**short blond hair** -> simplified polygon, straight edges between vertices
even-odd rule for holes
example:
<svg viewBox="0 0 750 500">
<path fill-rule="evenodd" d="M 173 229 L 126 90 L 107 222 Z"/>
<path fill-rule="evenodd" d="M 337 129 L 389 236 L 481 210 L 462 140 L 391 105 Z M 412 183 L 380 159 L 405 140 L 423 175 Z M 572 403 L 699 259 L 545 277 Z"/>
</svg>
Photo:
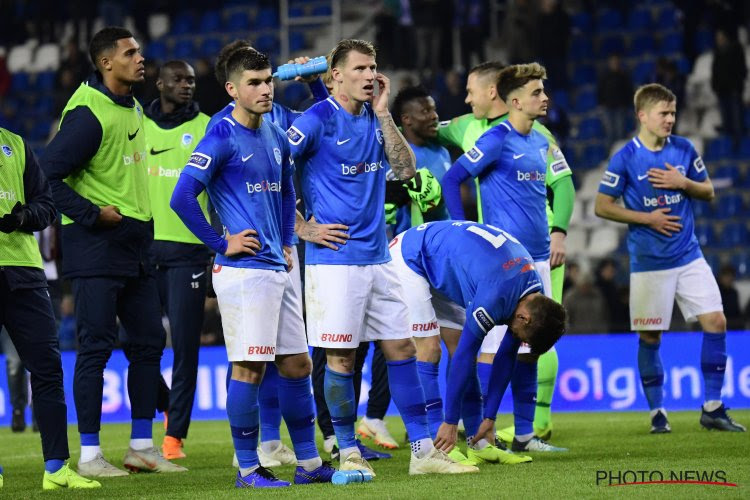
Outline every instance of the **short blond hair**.
<svg viewBox="0 0 750 500">
<path fill-rule="evenodd" d="M 336 46 L 331 51 L 328 57 L 329 67 L 332 68 L 337 67 L 346 63 L 348 52 L 355 51 L 368 56 L 376 57 L 376 50 L 372 43 L 364 40 L 352 39 L 345 39 L 338 42 Z"/>
<path fill-rule="evenodd" d="M 636 114 L 640 111 L 650 108 L 658 103 L 663 101 L 669 103 L 676 101 L 676 96 L 669 88 L 657 83 L 651 83 L 640 86 L 636 91 L 634 95 L 634 106 Z"/>
<path fill-rule="evenodd" d="M 507 67 L 500 71 L 498 75 L 497 86 L 498 93 L 503 101 L 507 100 L 509 94 L 515 90 L 524 86 L 528 81 L 543 79 L 547 79 L 546 69 L 540 64 L 535 62 L 533 63 L 512 65 Z"/>
</svg>

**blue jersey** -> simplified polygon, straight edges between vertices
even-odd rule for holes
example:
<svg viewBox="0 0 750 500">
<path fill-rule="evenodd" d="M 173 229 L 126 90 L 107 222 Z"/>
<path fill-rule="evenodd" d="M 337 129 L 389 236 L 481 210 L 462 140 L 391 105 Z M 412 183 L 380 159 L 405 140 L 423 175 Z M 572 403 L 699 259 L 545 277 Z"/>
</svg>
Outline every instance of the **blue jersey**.
<svg viewBox="0 0 750 500">
<path fill-rule="evenodd" d="M 307 242 L 306 247 L 306 264 L 361 265 L 387 263 L 390 258 L 387 246 L 384 208 L 385 198 L 385 173 L 390 167 L 385 156 L 383 134 L 376 115 L 367 102 L 358 116 L 351 115 L 338 104 L 332 96 L 308 109 L 287 131 L 293 157 L 300 172 L 302 188 L 308 218 L 314 215 L 318 223 L 340 223 L 349 226 L 349 240 L 336 251 Z"/>
<path fill-rule="evenodd" d="M 250 129 L 238 123 L 230 116 L 225 116 L 219 123 L 209 130 L 197 146 L 183 171 L 183 175 L 189 175 L 205 185 L 210 199 L 217 211 L 224 227 L 232 235 L 247 229 L 254 229 L 261 244 L 261 250 L 254 256 L 247 254 L 229 257 L 217 254 L 215 263 L 232 267 L 286 270 L 286 264 L 282 249 L 282 179 L 289 179 L 294 170 L 287 142 L 282 130 L 264 119 L 259 129 Z"/>
<path fill-rule="evenodd" d="M 546 210 L 546 166 L 549 141 L 543 134 L 533 129 L 528 135 L 521 134 L 512 127 L 509 121 L 505 121 L 485 132 L 476 142 L 473 148 L 468 151 L 456 161 L 473 176 L 479 179 L 483 222 L 503 228 L 518 238 L 536 261 L 546 260 L 550 257 L 548 225 Z"/>
<path fill-rule="evenodd" d="M 542 292 L 542 281 L 535 269 L 531 255 L 513 236 L 496 227 L 467 221 L 438 221 L 424 224 L 406 231 L 402 236 L 401 251 L 406 264 L 414 271 L 428 280 L 431 286 L 467 310 L 467 317 L 475 318 L 475 324 L 466 324 L 474 330 L 480 328 L 483 336 L 496 324 L 506 324 L 510 321 L 520 299 L 532 292 Z"/>
<path fill-rule="evenodd" d="M 630 224 L 627 242 L 630 257 L 630 264 L 632 272 L 670 269 L 684 265 L 702 256 L 699 244 L 694 232 L 694 220 L 690 198 L 682 191 L 655 188 L 649 181 L 647 171 L 652 168 L 666 169 L 665 164 L 669 163 L 691 180 L 701 182 L 708 178 L 703 161 L 689 140 L 679 136 L 669 136 L 663 148 L 658 151 L 648 150 L 636 136 L 612 157 L 599 187 L 599 192 L 616 198 L 623 197 L 626 209 L 642 212 L 651 212 L 659 208 L 670 208 L 669 215 L 678 215 L 683 229 L 669 237 L 661 234 L 645 225 Z"/>
<path fill-rule="evenodd" d="M 272 110 L 268 113 L 263 114 L 263 118 L 270 121 L 278 126 L 285 131 L 299 115 L 303 114 L 301 112 L 292 110 L 281 104 L 273 102 Z M 208 131 L 215 125 L 221 121 L 224 117 L 229 116 L 234 109 L 235 105 L 234 100 L 212 116 L 207 126 Z"/>
</svg>

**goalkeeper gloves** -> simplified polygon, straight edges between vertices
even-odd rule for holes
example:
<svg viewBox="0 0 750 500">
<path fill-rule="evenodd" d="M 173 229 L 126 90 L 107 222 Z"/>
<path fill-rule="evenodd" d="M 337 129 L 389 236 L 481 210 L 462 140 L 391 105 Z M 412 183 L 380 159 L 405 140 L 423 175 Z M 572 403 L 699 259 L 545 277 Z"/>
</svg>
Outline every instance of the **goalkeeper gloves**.
<svg viewBox="0 0 750 500">
<path fill-rule="evenodd" d="M 417 169 L 416 175 L 405 183 L 406 189 L 411 201 L 415 203 L 421 212 L 424 213 L 435 207 L 439 204 L 442 193 L 441 185 L 431 172 L 425 168 Z"/>
</svg>

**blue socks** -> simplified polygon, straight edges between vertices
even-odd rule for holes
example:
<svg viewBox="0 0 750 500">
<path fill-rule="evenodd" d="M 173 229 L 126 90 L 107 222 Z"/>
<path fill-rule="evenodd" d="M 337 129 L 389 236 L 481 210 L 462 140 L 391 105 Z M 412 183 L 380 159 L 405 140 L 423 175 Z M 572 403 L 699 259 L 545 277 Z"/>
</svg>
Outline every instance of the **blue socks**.
<svg viewBox="0 0 750 500">
<path fill-rule="evenodd" d="M 232 437 L 240 468 L 245 469 L 255 469 L 259 464 L 257 452 L 259 423 L 258 399 L 259 385 L 239 381 L 232 379 L 229 383 L 226 407 L 230 425 Z"/>
<path fill-rule="evenodd" d="M 439 388 L 439 365 L 435 363 L 417 361 L 417 369 L 420 381 L 425 395 L 427 419 L 431 437 L 435 438 L 438 430 L 443 421 L 443 404 Z"/>
<path fill-rule="evenodd" d="M 663 392 L 664 374 L 662 362 L 659 353 L 660 343 L 652 344 L 647 343 L 639 339 L 638 360 L 638 367 L 644 392 L 649 405 L 650 410 L 658 409 L 663 407 Z"/>
<path fill-rule="evenodd" d="M 704 397 L 705 401 L 721 401 L 721 391 L 724 380 L 727 359 L 726 350 L 726 333 L 712 333 L 704 332 L 703 335 L 701 355 L 701 368 L 704 380 Z"/>
<path fill-rule="evenodd" d="M 97 432 L 95 433 L 81 433 L 80 436 L 81 446 L 99 446 L 100 444 L 99 437 L 99 433 Z"/>
<path fill-rule="evenodd" d="M 294 379 L 277 376 L 278 388 L 278 402 L 284 417 L 294 448 L 295 454 L 298 460 L 307 460 L 319 457 L 315 442 L 315 415 L 310 376 Z"/>
<path fill-rule="evenodd" d="M 516 361 L 511 380 L 514 413 L 515 433 L 516 437 L 523 441 L 533 436 L 533 423 L 536 407 L 537 367 L 536 361 L 531 363 L 520 361 Z"/>
<path fill-rule="evenodd" d="M 353 374 L 344 374 L 333 371 L 326 364 L 324 380 L 324 395 L 331 417 L 339 448 L 343 450 L 357 447 L 354 430 L 356 404 L 354 395 Z"/>
<path fill-rule="evenodd" d="M 133 419 L 131 429 L 131 439 L 152 439 L 152 419 Z"/>
<path fill-rule="evenodd" d="M 259 387 L 259 394 L 260 436 L 262 442 L 280 440 L 280 433 L 279 429 L 281 424 L 282 413 L 279 407 L 279 377 L 278 370 L 275 363 L 270 362 L 266 364 L 264 376 Z"/>
<path fill-rule="evenodd" d="M 57 472 L 64 464 L 64 460 L 56 459 L 52 459 L 45 461 L 45 471 L 51 474 Z M 0 473 L 2 472 L 0 469 Z"/>
<path fill-rule="evenodd" d="M 411 442 L 415 442 L 425 439 L 430 439 L 430 431 L 428 426 L 427 413 L 425 406 L 425 396 L 422 388 L 417 370 L 417 363 L 415 357 L 400 361 L 387 361 L 388 379 L 392 398 L 400 413 Z"/>
<path fill-rule="evenodd" d="M 477 362 L 477 369 L 481 390 L 482 397 L 485 402 L 487 400 L 489 383 L 492 370 L 492 364 L 490 363 Z"/>
<path fill-rule="evenodd" d="M 467 438 L 475 436 L 483 418 L 483 408 L 482 395 L 479 378 L 473 374 L 468 377 L 465 393 L 462 401 L 461 414 Z"/>
</svg>

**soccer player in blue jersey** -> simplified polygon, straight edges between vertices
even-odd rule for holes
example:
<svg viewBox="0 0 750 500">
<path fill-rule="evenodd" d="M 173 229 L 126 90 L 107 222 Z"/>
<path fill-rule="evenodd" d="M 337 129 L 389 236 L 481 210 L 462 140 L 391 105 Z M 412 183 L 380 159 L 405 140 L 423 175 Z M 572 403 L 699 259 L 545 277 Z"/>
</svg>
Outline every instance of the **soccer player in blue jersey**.
<svg viewBox="0 0 750 500">
<path fill-rule="evenodd" d="M 497 227 L 464 221 L 439 221 L 424 224 L 406 231 L 391 242 L 391 255 L 402 285 L 410 290 L 407 300 L 411 325 L 427 325 L 428 329 L 437 330 L 441 310 L 435 308 L 436 301 L 446 301 L 466 309 L 467 313 L 457 348 L 453 356 L 449 383 L 446 387 L 445 421 L 438 431 L 435 445 L 447 451 L 455 445 L 457 437 L 457 425 L 464 393 L 477 389 L 476 359 L 483 341 L 489 331 L 498 324 L 509 324 L 510 334 L 505 336 L 494 358 L 483 422 L 480 414 L 464 422 L 471 450 L 491 446 L 485 437 L 492 429 L 500 401 L 510 380 L 521 341 L 529 346 L 530 352 L 537 356 L 549 350 L 564 332 L 565 312 L 563 307 L 550 298 L 543 295 L 542 277 L 536 272 L 534 259 L 515 237 Z M 503 463 L 530 462 L 531 458 L 502 452 L 507 456 Z"/>
<path fill-rule="evenodd" d="M 534 259 L 536 268 L 543 280 L 543 292 L 551 297 L 550 264 L 550 240 L 546 209 L 546 178 L 549 141 L 543 134 L 532 128 L 536 119 L 546 114 L 548 98 L 544 90 L 545 68 L 536 63 L 505 67 L 498 75 L 497 91 L 508 107 L 509 113 L 508 119 L 484 133 L 470 150 L 457 160 L 443 179 L 443 194 L 452 219 L 460 220 L 465 218 L 460 198 L 459 185 L 471 176 L 479 178 L 483 221 L 506 230 L 515 235 Z M 538 355 L 531 352 L 528 346 L 522 346 L 515 369 L 513 389 L 515 432 L 512 447 L 513 451 L 567 451 L 566 449 L 552 446 L 534 435 L 533 424 L 535 405 Z"/>
<path fill-rule="evenodd" d="M 676 111 L 676 97 L 670 90 L 660 84 L 647 84 L 637 90 L 634 97 L 634 105 L 639 124 L 639 133 L 612 157 L 600 185 L 595 206 L 596 215 L 607 219 L 628 224 L 628 248 L 630 256 L 630 306 L 631 328 L 639 333 L 638 363 L 642 384 L 651 412 L 651 433 L 667 433 L 671 431 L 663 404 L 664 371 L 659 352 L 661 333 L 669 328 L 675 299 L 687 321 L 698 321 L 703 331 L 701 366 L 704 379 L 704 399 L 700 421 L 704 428 L 743 433 L 747 428 L 731 419 L 720 399 L 726 365 L 726 322 L 718 286 L 710 268 L 704 258 L 694 231 L 692 199 L 713 200 L 714 190 L 702 159 L 688 140 L 672 134 Z M 625 207 L 615 204 L 621 196 Z"/>
<path fill-rule="evenodd" d="M 395 124 L 388 109 L 389 79 L 376 71 L 375 50 L 369 42 L 358 40 L 341 40 L 329 55 L 331 73 L 335 83 L 335 94 L 326 100 L 315 104 L 296 120 L 287 133 L 293 156 L 300 170 L 307 214 L 322 223 L 341 223 L 349 226 L 350 240 L 336 251 L 308 242 L 306 246 L 306 293 L 308 338 L 311 345 L 327 349 L 327 366 L 325 378 L 325 395 L 340 450 L 341 469 L 372 470 L 356 446 L 354 427 L 355 402 L 352 375 L 356 349 L 361 341 L 380 341 L 386 359 L 391 395 L 402 416 L 411 441 L 412 453 L 409 470 L 411 474 L 473 472 L 477 468 L 457 464 L 433 446 L 426 419 L 425 402 L 416 367 L 415 348 L 408 329 L 408 312 L 404 303 L 403 290 L 394 272 L 387 247 L 384 214 L 385 172 L 389 166 L 400 180 L 406 180 L 415 174 L 414 156 Z"/>
<path fill-rule="evenodd" d="M 294 168 L 282 130 L 262 118 L 272 106 L 273 86 L 269 60 L 258 51 L 238 51 L 227 62 L 227 91 L 237 103 L 232 113 L 210 130 L 196 148 L 178 181 L 171 205 L 192 232 L 217 253 L 213 273 L 229 360 L 234 364 L 227 397 L 227 411 L 239 466 L 236 487 L 275 487 L 290 486 L 259 464 L 257 452 L 259 422 L 258 393 L 266 362 L 275 360 L 279 370 L 279 405 L 289 430 L 298 462 L 294 480 L 298 484 L 330 481 L 334 469 L 321 461 L 315 445 L 313 404 L 310 381 L 310 363 L 300 305 L 296 300 L 289 275 L 295 215 L 295 197 L 292 179 Z M 195 197 L 206 189 L 225 229 L 225 237 L 216 234 L 200 211 Z"/>
</svg>

